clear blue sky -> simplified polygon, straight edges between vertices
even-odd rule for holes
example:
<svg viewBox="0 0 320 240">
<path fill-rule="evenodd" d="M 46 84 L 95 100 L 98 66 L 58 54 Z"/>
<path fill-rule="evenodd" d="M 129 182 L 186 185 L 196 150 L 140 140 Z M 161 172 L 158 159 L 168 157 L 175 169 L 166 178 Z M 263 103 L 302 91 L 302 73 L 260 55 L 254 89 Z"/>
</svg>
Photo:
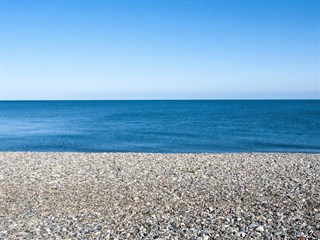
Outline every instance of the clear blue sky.
<svg viewBox="0 0 320 240">
<path fill-rule="evenodd" d="M 1 0 L 1 99 L 194 99 L 275 98 L 320 98 L 319 67 L 319 0 L 314 0 L 220 0 L 174 0 L 115 0 L 111 1 L 45 0 Z"/>
</svg>

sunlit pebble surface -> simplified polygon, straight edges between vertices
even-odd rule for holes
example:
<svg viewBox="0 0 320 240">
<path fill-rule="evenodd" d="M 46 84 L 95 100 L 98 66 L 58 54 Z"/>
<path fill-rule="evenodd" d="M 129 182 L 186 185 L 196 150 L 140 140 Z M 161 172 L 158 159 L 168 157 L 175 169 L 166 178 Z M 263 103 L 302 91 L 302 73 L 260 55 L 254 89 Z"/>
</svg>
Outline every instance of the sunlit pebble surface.
<svg viewBox="0 0 320 240">
<path fill-rule="evenodd" d="M 0 153 L 0 239 L 222 239 L 320 239 L 320 154 L 151 154 L 129 153 Z"/>
</svg>

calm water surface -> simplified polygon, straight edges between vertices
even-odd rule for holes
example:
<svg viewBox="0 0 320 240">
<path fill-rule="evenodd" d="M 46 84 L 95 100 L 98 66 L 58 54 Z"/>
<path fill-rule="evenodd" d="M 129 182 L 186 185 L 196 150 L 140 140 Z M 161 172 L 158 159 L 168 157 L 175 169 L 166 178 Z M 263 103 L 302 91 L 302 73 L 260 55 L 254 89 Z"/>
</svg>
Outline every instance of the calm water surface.
<svg viewBox="0 0 320 240">
<path fill-rule="evenodd" d="M 88 152 L 160 152 L 165 153 L 188 152 L 320 152 L 320 100 L 286 101 L 211 101 L 207 101 L 0 101 L 0 151 L 65 151 Z"/>
</svg>

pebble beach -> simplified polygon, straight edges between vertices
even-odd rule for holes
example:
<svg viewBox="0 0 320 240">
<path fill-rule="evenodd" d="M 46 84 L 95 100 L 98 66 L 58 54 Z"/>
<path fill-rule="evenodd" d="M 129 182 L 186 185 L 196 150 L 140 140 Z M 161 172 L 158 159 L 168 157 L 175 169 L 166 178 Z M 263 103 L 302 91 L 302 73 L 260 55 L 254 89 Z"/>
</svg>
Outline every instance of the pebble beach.
<svg viewBox="0 0 320 240">
<path fill-rule="evenodd" d="M 241 154 L 158 154 L 136 153 L 44 153 L 22 152 L 1 152 L 0 157 L 0 239 L 320 239 L 320 154 L 251 153 Z"/>
</svg>

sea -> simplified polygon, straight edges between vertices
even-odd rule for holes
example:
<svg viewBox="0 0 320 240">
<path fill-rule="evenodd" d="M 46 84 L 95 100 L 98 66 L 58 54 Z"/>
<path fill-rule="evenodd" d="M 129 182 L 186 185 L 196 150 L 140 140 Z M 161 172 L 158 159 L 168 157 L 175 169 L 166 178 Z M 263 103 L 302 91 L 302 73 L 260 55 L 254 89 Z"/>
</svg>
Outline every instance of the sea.
<svg viewBox="0 0 320 240">
<path fill-rule="evenodd" d="M 160 153 L 230 153 L 253 152 L 287 152 L 320 153 L 320 100 L 118 100 L 107 101 L 0 101 L 0 151 L 67 152 L 137 152 Z"/>
</svg>

